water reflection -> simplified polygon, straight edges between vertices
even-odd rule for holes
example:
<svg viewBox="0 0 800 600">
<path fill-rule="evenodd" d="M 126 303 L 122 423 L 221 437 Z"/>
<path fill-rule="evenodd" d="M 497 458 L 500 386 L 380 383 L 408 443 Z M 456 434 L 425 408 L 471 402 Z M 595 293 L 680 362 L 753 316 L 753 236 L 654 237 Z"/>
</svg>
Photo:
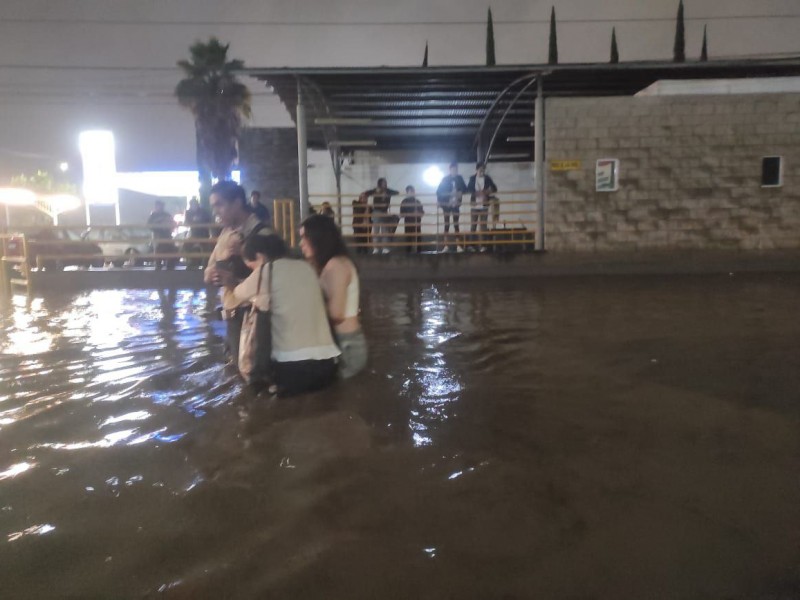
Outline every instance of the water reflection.
<svg viewBox="0 0 800 600">
<path fill-rule="evenodd" d="M 0 573 L 5 598 L 49 597 L 56 588 L 64 597 L 352 597 L 352 581 L 363 583 L 364 597 L 650 597 L 656 580 L 667 598 L 700 588 L 709 597 L 736 597 L 730 590 L 794 573 L 800 494 L 787 484 L 796 470 L 799 326 L 794 318 L 800 284 L 782 281 L 728 288 L 713 296 L 701 282 L 680 280 L 661 286 L 637 282 L 462 285 L 405 284 L 364 290 L 364 325 L 372 348 L 368 372 L 325 392 L 284 402 L 246 390 L 221 362 L 222 326 L 212 315 L 214 299 L 202 291 L 104 291 L 7 306 L 0 335 Z M 674 572 L 663 569 L 664 555 L 688 557 Z M 741 597 L 766 597 L 760 588 Z"/>
</svg>

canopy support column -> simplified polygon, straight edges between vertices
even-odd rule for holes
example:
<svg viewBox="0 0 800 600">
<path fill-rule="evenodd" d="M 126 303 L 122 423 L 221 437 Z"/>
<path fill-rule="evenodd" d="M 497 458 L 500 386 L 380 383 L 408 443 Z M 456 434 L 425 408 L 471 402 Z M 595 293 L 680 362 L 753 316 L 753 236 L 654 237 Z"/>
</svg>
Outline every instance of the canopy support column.
<svg viewBox="0 0 800 600">
<path fill-rule="evenodd" d="M 301 222 L 311 214 L 308 193 L 308 171 L 307 140 L 306 119 L 302 85 L 298 78 L 297 85 L 296 128 L 297 132 L 299 199 L 300 216 Z"/>
<path fill-rule="evenodd" d="M 545 250 L 545 188 L 544 137 L 544 102 L 542 77 L 537 77 L 537 93 L 535 101 L 534 128 L 534 174 L 536 190 L 537 208 L 537 215 L 535 241 L 535 250 L 540 251 Z"/>
</svg>

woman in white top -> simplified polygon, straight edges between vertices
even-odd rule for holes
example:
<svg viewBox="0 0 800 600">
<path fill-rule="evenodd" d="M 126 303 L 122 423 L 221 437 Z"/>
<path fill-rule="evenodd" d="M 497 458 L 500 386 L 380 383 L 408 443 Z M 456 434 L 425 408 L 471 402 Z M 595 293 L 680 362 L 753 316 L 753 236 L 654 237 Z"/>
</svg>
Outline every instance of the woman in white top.
<svg viewBox="0 0 800 600">
<path fill-rule="evenodd" d="M 359 320 L 360 285 L 357 269 L 349 257 L 348 252 L 340 231 L 332 219 L 321 215 L 312 215 L 303 221 L 300 228 L 300 246 L 304 256 L 317 272 L 326 299 L 327 313 L 333 327 L 339 347 L 343 353 L 340 358 L 339 375 L 343 378 L 350 378 L 366 367 L 368 354 L 367 345 Z"/>
<path fill-rule="evenodd" d="M 337 365 L 336 358 L 341 354 L 330 331 L 324 300 L 316 274 L 305 261 L 286 258 L 287 250 L 284 241 L 275 234 L 256 234 L 245 242 L 242 255 L 253 273 L 233 290 L 237 300 L 254 304 L 259 310 L 271 310 L 272 355 L 274 378 L 279 396 L 286 396 L 320 389 L 335 381 Z M 258 287 L 259 273 L 262 284 Z M 271 261 L 272 273 L 268 275 Z"/>
</svg>

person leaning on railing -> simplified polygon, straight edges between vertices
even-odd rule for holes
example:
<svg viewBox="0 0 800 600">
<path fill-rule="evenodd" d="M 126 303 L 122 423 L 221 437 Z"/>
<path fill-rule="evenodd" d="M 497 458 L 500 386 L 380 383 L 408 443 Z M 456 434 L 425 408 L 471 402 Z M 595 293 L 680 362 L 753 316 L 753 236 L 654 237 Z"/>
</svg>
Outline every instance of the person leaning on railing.
<svg viewBox="0 0 800 600">
<path fill-rule="evenodd" d="M 222 287 L 222 314 L 227 326 L 227 351 L 231 362 L 236 365 L 239 354 L 239 341 L 243 316 L 249 305 L 241 303 L 234 294 L 235 287 L 252 273 L 242 259 L 242 246 L 251 236 L 268 229 L 257 217 L 248 204 L 244 188 L 232 181 L 222 181 L 211 187 L 210 200 L 212 210 L 224 227 L 210 256 L 208 264 L 204 272 L 204 280 L 207 284 Z"/>
</svg>

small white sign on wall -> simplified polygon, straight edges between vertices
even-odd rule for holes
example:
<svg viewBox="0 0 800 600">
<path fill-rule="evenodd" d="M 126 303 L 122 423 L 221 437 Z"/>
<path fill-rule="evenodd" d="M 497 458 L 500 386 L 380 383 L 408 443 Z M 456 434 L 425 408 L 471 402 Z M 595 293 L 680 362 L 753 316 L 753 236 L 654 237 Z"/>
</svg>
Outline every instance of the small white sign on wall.
<svg viewBox="0 0 800 600">
<path fill-rule="evenodd" d="M 603 158 L 605 159 L 598 159 L 596 163 L 596 191 L 601 192 L 613 192 L 619 189 L 619 159 Z"/>
</svg>

